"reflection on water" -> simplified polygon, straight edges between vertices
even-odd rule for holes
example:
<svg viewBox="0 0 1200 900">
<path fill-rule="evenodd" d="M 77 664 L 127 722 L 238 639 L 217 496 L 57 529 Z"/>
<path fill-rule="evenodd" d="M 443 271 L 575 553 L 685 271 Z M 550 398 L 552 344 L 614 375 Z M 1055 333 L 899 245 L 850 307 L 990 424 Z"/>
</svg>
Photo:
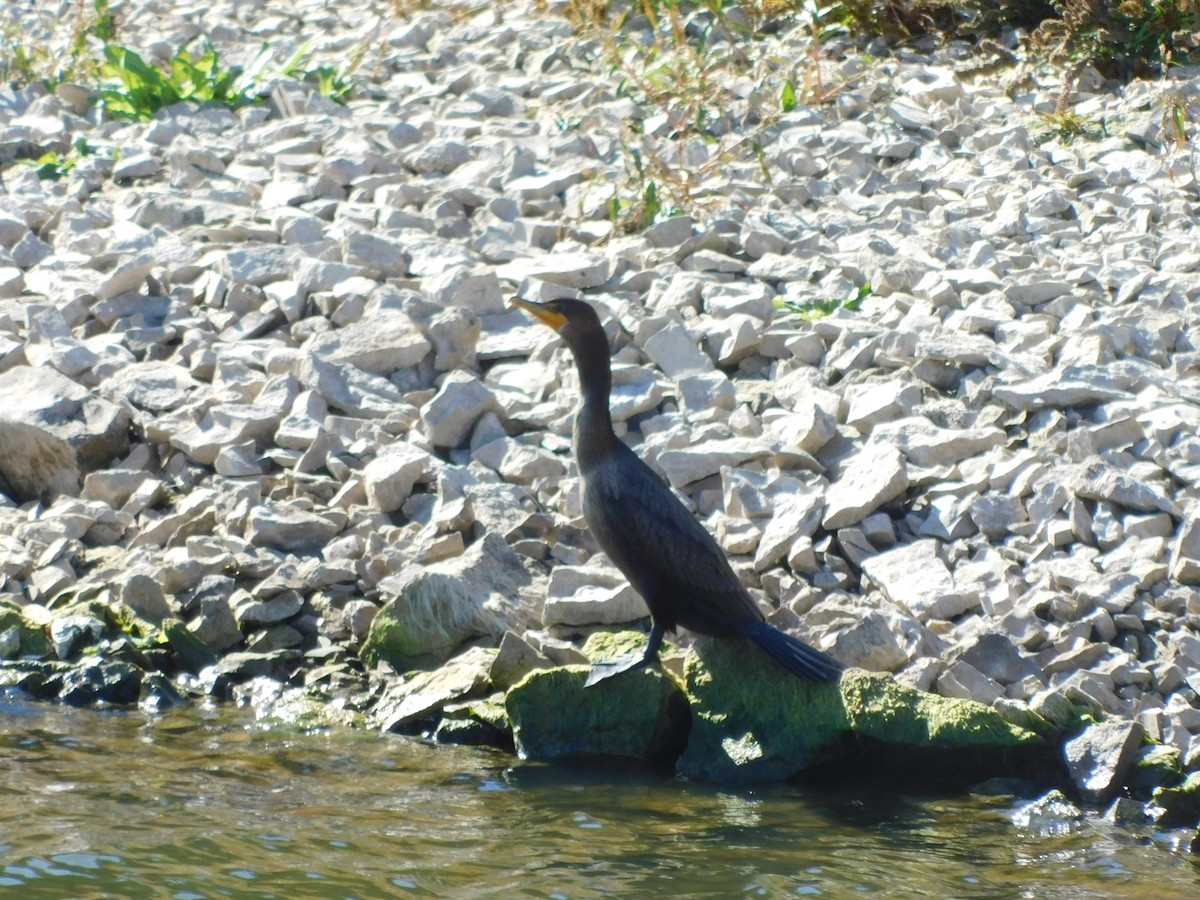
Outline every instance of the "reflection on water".
<svg viewBox="0 0 1200 900">
<path fill-rule="evenodd" d="M 96 712 L 8 702 L 0 710 L 0 896 L 122 898 L 471 896 L 475 897 L 844 896 L 861 893 L 890 896 L 1070 898 L 1196 896 L 1200 877 L 1189 856 L 1166 848 L 1167 836 L 1122 832 L 1092 821 L 1070 834 L 1039 837 L 1014 828 L 1009 804 L 972 798 L 930 799 L 783 786 L 752 790 L 698 785 L 618 769 L 535 765 L 489 751 L 431 746 L 405 738 L 366 732 L 301 734 L 256 723 L 251 713 L 231 708 L 181 710 L 150 718 L 138 712 Z"/>
</svg>

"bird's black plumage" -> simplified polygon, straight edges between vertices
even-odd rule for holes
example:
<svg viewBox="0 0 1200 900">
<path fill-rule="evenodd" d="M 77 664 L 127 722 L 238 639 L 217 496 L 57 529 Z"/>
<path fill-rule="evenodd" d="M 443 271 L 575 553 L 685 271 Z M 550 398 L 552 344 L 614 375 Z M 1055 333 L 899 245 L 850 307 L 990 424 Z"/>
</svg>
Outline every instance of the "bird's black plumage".
<svg viewBox="0 0 1200 900">
<path fill-rule="evenodd" d="M 645 655 L 594 670 L 589 683 L 654 660 L 664 632 L 680 627 L 719 638 L 743 637 L 751 640 L 791 673 L 815 680 L 835 679 L 842 667 L 830 657 L 768 624 L 713 537 L 693 516 L 654 471 L 614 434 L 609 409 L 611 378 L 608 341 L 595 311 L 584 301 L 559 300 L 541 304 L 517 299 L 513 302 L 559 332 L 572 351 L 579 373 L 583 398 L 574 423 L 574 449 L 583 487 L 583 514 L 598 543 L 647 604 L 654 625 Z"/>
</svg>

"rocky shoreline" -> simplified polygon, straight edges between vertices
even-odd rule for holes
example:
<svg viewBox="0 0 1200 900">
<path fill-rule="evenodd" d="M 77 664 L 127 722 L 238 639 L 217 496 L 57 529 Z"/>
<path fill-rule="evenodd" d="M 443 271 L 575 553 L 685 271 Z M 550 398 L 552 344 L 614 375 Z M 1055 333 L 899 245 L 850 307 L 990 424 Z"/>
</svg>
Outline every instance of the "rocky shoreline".
<svg viewBox="0 0 1200 900">
<path fill-rule="evenodd" d="M 569 443 L 575 372 L 555 337 L 506 305 L 507 296 L 578 296 L 597 304 L 614 345 L 614 418 L 627 439 L 698 511 L 778 626 L 793 629 L 849 667 L 896 675 L 897 687 L 940 695 L 1043 741 L 1076 734 L 1084 716 L 1105 721 L 1064 745 L 1077 795 L 1194 828 L 1190 796 L 1200 777 L 1200 584 L 1197 192 L 1190 121 L 1175 135 L 1161 112 L 1195 102 L 1195 76 L 1115 86 L 1086 71 L 1067 96 L 1085 128 L 1067 138 L 1053 123 L 1063 86 L 1053 71 L 1022 67 L 980 75 L 962 46 L 865 59 L 848 46 L 822 63 L 842 88 L 829 103 L 787 110 L 757 132 L 760 152 L 674 139 L 669 117 L 635 104 L 596 48 L 560 17 L 520 2 L 473 14 L 431 10 L 398 21 L 385 3 L 299 5 L 285 16 L 227 0 L 204 3 L 125 2 L 121 28 L 150 60 L 204 36 L 235 64 L 274 41 L 282 58 L 310 40 L 321 59 L 361 52 L 357 95 L 343 107 L 296 80 L 278 78 L 251 107 L 174 105 L 144 123 L 104 121 L 82 86 L 0 92 L 0 490 L 0 685 L 67 702 L 168 704 L 203 695 L 236 698 L 303 723 L 338 721 L 502 743 L 513 738 L 500 691 L 608 652 L 583 639 L 636 625 L 645 608 L 593 546 L 582 522 Z M 689 174 L 694 210 L 629 232 L 612 215 L 633 147 Z M 699 646 L 646 678 L 685 681 L 692 702 L 712 651 Z M 81 137 L 96 151 L 52 181 L 27 162 L 48 149 L 67 154 Z M 3 15 L 33 36 L 47 24 L 42 4 L 16 3 Z M 771 52 L 805 59 L 808 33 L 800 27 L 771 37 Z M 733 128 L 761 121 L 750 93 L 728 114 Z M 833 299 L 829 316 L 794 311 Z"/>
</svg>

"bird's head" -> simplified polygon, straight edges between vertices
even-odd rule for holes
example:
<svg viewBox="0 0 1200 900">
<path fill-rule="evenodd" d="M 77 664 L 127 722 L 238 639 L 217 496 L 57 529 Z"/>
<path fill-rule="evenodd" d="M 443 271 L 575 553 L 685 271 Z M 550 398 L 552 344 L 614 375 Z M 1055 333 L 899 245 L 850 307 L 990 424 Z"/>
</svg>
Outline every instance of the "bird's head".
<svg viewBox="0 0 1200 900">
<path fill-rule="evenodd" d="M 584 301 L 572 299 L 561 299 L 540 303 L 513 297 L 511 304 L 528 312 L 541 322 L 559 333 L 573 350 L 590 341 L 602 340 L 607 351 L 607 339 L 597 314 L 593 307 Z"/>
</svg>

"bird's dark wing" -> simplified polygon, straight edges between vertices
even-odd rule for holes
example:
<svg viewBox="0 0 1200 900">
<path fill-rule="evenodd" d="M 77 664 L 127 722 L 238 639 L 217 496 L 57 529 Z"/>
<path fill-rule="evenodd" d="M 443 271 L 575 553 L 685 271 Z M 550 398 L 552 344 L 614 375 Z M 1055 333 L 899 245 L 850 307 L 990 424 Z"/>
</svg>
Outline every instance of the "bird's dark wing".
<svg viewBox="0 0 1200 900">
<path fill-rule="evenodd" d="M 664 482 L 627 447 L 584 477 L 584 513 L 599 544 L 646 601 L 656 619 L 665 619 L 668 626 L 677 623 L 705 633 L 721 632 L 738 620 L 761 620 L 762 614 L 737 578 L 716 541 L 676 497 Z M 664 602 L 673 608 L 665 615 L 661 607 Z"/>
</svg>

